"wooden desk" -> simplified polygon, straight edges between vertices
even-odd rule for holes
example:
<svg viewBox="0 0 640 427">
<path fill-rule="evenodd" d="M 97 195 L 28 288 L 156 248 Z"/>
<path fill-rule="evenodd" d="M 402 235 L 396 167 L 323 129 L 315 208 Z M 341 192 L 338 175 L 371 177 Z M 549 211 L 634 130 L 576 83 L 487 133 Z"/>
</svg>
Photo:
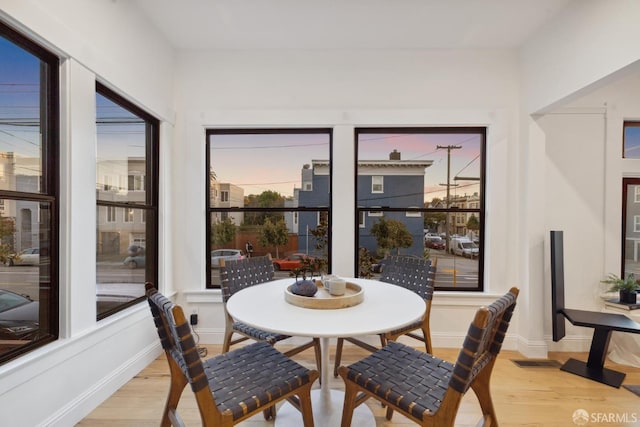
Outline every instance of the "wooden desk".
<svg viewBox="0 0 640 427">
<path fill-rule="evenodd" d="M 356 306 L 338 309 L 314 309 L 298 307 L 286 302 L 284 296 L 285 288 L 293 283 L 293 278 L 278 280 L 247 288 L 234 294 L 227 303 L 227 309 L 234 319 L 255 327 L 273 332 L 295 336 L 316 337 L 321 338 L 322 356 L 321 388 L 312 392 L 315 427 L 334 427 L 340 425 L 344 395 L 341 391 L 329 389 L 329 375 L 331 371 L 329 360 L 329 338 L 374 335 L 405 326 L 421 318 L 425 311 L 425 303 L 417 294 L 402 287 L 374 280 L 362 279 L 348 279 L 364 288 L 364 301 Z M 301 425 L 301 416 L 296 410 L 287 410 L 286 405 L 278 413 L 275 424 L 284 426 Z M 373 415 L 366 405 L 361 405 L 354 415 L 352 426 L 375 426 Z"/>
</svg>

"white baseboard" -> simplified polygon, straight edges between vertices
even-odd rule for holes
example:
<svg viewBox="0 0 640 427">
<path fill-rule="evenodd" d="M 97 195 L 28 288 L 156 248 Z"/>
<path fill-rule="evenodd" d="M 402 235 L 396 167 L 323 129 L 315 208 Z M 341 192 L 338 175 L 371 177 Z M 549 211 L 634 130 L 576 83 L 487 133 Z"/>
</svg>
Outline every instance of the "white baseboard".
<svg viewBox="0 0 640 427">
<path fill-rule="evenodd" d="M 46 419 L 40 426 L 45 427 L 64 427 L 74 425 L 78 423 L 92 411 L 156 359 L 163 352 L 159 342 L 144 349 L 130 358 L 128 363 L 121 365 L 118 369 L 94 384 L 94 386 L 87 390 L 81 395 L 71 401 L 66 405 Z"/>
</svg>

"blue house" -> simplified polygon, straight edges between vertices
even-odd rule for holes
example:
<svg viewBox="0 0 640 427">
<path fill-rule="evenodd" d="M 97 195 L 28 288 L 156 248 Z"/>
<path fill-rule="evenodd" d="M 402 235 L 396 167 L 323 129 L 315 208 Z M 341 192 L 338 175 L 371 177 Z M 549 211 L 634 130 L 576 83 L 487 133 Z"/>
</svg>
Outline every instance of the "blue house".
<svg viewBox="0 0 640 427">
<path fill-rule="evenodd" d="M 401 253 L 422 256 L 424 248 L 423 216 L 422 212 L 392 211 L 383 212 L 383 208 L 423 208 L 424 204 L 425 168 L 432 166 L 432 161 L 401 160 L 401 152 L 395 150 L 389 154 L 389 160 L 358 160 L 357 194 L 359 213 L 359 247 L 363 247 L 376 254 L 377 244 L 375 237 L 371 235 L 371 228 L 384 214 L 385 218 L 399 221 L 405 224 L 413 239 L 412 247 L 401 249 Z M 325 160 L 313 160 L 311 166 L 305 165 L 302 171 L 302 187 L 298 193 L 298 206 L 328 206 L 330 201 L 329 184 L 329 162 Z M 320 215 L 314 212 L 299 212 L 299 248 L 301 252 L 314 253 L 315 239 L 307 233 L 318 226 L 321 220 Z"/>
</svg>

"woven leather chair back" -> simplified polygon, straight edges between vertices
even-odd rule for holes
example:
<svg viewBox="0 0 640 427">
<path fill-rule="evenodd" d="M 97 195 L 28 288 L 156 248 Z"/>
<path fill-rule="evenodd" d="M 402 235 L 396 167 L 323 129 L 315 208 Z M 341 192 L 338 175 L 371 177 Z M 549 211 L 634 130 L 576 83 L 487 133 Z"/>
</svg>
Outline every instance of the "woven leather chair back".
<svg viewBox="0 0 640 427">
<path fill-rule="evenodd" d="M 208 382 L 204 372 L 204 368 L 188 323 L 181 308 L 157 291 L 151 284 L 146 284 L 146 294 L 163 349 L 172 357 L 190 383 L 193 391 L 196 392 L 208 386 Z"/>
<path fill-rule="evenodd" d="M 221 276 L 221 284 L 223 301 L 225 304 L 233 294 L 245 288 L 269 281 L 273 280 L 274 274 L 274 268 L 270 256 L 262 256 L 260 257 L 254 257 L 237 260 L 225 260 L 221 262 L 220 272 Z"/>
<path fill-rule="evenodd" d="M 431 261 L 421 258 L 406 256 L 388 256 L 383 262 L 384 266 L 379 280 L 389 283 L 401 286 L 411 290 L 426 300 L 431 300 L 433 295 L 434 285 L 433 278 L 435 274 L 435 269 L 431 269 Z"/>
<path fill-rule="evenodd" d="M 487 307 L 483 307 L 478 310 L 470 327 L 455 365 L 449 386 L 460 393 L 465 393 L 478 374 L 488 365 L 494 362 L 501 349 L 516 303 L 518 292 L 517 288 L 512 288 L 509 292 Z"/>
</svg>

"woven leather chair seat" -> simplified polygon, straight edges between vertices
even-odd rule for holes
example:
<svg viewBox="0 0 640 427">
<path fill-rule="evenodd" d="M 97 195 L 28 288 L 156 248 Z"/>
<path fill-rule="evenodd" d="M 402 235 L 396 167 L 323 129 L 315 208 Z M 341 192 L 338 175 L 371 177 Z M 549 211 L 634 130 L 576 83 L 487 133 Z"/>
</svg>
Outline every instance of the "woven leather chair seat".
<svg viewBox="0 0 640 427">
<path fill-rule="evenodd" d="M 258 342 L 214 357 L 204 362 L 204 371 L 214 398 L 221 412 L 228 410 L 232 412 L 235 421 L 250 412 L 277 401 L 300 386 L 310 382 L 309 370 L 284 355 L 266 342 Z"/>
<path fill-rule="evenodd" d="M 436 412 L 439 408 L 446 393 L 454 366 L 453 364 L 416 349 L 391 341 L 387 346 L 365 358 L 349 366 L 348 379 L 353 381 L 384 399 L 393 402 L 407 412 L 418 418 L 422 418 L 424 412 Z"/>
</svg>

